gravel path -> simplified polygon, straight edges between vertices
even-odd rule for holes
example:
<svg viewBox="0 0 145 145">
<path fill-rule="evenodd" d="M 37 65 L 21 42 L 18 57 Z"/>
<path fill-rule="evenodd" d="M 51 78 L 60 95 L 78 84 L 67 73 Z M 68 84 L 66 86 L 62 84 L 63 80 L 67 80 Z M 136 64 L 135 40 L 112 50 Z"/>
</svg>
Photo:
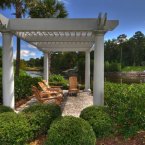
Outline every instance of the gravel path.
<svg viewBox="0 0 145 145">
<path fill-rule="evenodd" d="M 76 96 L 67 96 L 67 91 L 64 91 L 64 98 L 65 98 L 61 106 L 62 108 L 62 112 L 63 110 L 62 114 L 63 116 L 70 115 L 77 117 L 79 117 L 81 111 L 85 108 L 93 104 L 93 97 L 89 94 L 91 93 L 83 92 L 78 93 L 78 95 Z M 21 112 L 23 109 L 28 107 L 36 103 L 38 101 L 34 98 L 33 98 L 25 104 L 21 105 L 20 107 L 16 109 L 16 112 Z"/>
<path fill-rule="evenodd" d="M 91 105 L 93 105 L 93 96 L 89 95 L 91 94 L 86 92 L 82 92 L 77 95 L 79 96 L 74 97 L 76 96 L 67 96 L 64 101 L 62 105 L 63 109 L 63 113 L 62 114 L 63 116 L 70 115 L 77 117 L 79 117 L 80 114 L 83 109 Z"/>
</svg>

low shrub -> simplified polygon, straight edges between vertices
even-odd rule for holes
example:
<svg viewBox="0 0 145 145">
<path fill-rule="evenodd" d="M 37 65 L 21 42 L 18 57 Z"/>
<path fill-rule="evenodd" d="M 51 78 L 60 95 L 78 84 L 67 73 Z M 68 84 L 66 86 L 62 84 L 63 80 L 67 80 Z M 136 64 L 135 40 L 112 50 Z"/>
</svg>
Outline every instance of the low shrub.
<svg viewBox="0 0 145 145">
<path fill-rule="evenodd" d="M 0 67 L 0 105 L 2 102 L 2 69 Z"/>
<path fill-rule="evenodd" d="M 28 120 L 31 126 L 31 129 L 34 135 L 34 138 L 41 134 L 45 134 L 49 128 L 52 122 L 57 118 L 61 116 L 61 111 L 60 107 L 54 104 L 38 104 L 33 106 L 32 106 L 24 110 L 23 109 L 23 113 L 25 113 L 26 117 Z"/>
<path fill-rule="evenodd" d="M 107 60 L 104 64 L 105 73 L 106 72 L 120 72 L 121 70 L 121 64 L 116 62 L 111 62 L 110 64 Z"/>
<path fill-rule="evenodd" d="M 15 113 L 9 112 L 4 113 L 0 114 L 0 144 L 5 145 L 17 145 L 24 144 L 30 139 L 32 135 L 31 133 L 30 126 L 27 120 L 23 115 L 19 115 Z"/>
<path fill-rule="evenodd" d="M 145 108 L 145 84 L 134 84 L 130 85 L 124 84 L 106 83 L 105 84 L 105 104 L 109 107 L 108 111 L 111 117 L 115 123 L 117 132 L 122 134 L 126 137 L 132 136 L 133 135 L 137 133 L 137 131 L 141 130 L 145 130 L 145 112 L 143 108 Z"/>
<path fill-rule="evenodd" d="M 60 117 L 62 113 L 61 110 L 60 106 L 59 106 L 55 104 L 37 104 L 32 106 L 31 106 L 23 110 L 23 112 L 27 113 L 28 112 L 35 112 L 39 111 L 49 113 L 50 114 L 52 119 L 54 120 L 55 118 Z"/>
<path fill-rule="evenodd" d="M 83 119 L 70 116 L 66 116 L 60 119 L 59 119 L 53 123 L 48 131 L 48 137 L 46 143 L 46 145 L 94 145 L 96 144 L 96 140 L 95 135 L 91 126 L 84 120 Z"/>
<path fill-rule="evenodd" d="M 68 81 L 63 77 L 63 76 L 59 74 L 59 75 L 54 74 L 50 76 L 49 79 L 49 84 L 53 86 L 62 86 L 64 90 L 65 89 L 67 88 Z"/>
<path fill-rule="evenodd" d="M 94 131 L 97 138 L 104 137 L 110 135 L 112 131 L 112 124 L 113 124 L 111 119 L 109 115 L 106 112 L 107 108 L 103 107 L 93 106 L 91 106 L 86 108 L 81 112 L 80 117 L 89 122 L 89 123 L 92 127 Z"/>
<path fill-rule="evenodd" d="M 12 108 L 11 110 L 11 108 L 6 106 L 0 105 L 0 113 L 9 112 L 14 112 Z"/>
<path fill-rule="evenodd" d="M 19 99 L 25 98 L 32 95 L 31 85 L 32 87 L 32 85 L 37 86 L 38 86 L 38 82 L 42 80 L 41 78 L 33 78 L 30 76 L 22 76 L 18 77 L 15 77 L 15 99 L 17 100 L 21 100 Z"/>
</svg>

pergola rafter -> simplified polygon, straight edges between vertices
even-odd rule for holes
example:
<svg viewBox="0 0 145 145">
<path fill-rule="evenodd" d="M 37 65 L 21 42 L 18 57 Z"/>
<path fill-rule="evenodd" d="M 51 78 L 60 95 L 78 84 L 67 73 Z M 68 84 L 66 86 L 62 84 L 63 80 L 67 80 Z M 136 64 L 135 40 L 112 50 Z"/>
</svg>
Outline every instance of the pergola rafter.
<svg viewBox="0 0 145 145">
<path fill-rule="evenodd" d="M 100 14 L 98 18 L 88 19 L 74 19 L 52 18 L 48 18 L 18 19 L 8 19 L 2 15 L 0 15 L 0 31 L 3 35 L 3 50 L 4 48 L 3 55 L 3 90 L 4 104 L 13 108 L 14 106 L 14 91 L 13 87 L 14 81 L 13 73 L 12 52 L 11 46 L 12 34 L 31 44 L 38 48 L 40 50 L 44 52 L 44 79 L 48 80 L 48 53 L 53 52 L 62 52 L 67 51 L 71 52 L 76 51 L 82 51 L 86 53 L 85 70 L 85 90 L 90 90 L 90 51 L 94 51 L 94 81 L 93 86 L 94 104 L 100 105 L 104 104 L 104 49 L 104 36 L 107 31 L 111 31 L 120 23 L 116 20 L 107 20 L 107 14 L 105 13 L 104 15 Z M 8 69 L 10 72 L 5 73 Z M 7 83 L 9 84 L 7 88 Z M 6 58 L 9 57 L 9 60 Z M 9 43 L 6 42 L 9 41 Z"/>
</svg>

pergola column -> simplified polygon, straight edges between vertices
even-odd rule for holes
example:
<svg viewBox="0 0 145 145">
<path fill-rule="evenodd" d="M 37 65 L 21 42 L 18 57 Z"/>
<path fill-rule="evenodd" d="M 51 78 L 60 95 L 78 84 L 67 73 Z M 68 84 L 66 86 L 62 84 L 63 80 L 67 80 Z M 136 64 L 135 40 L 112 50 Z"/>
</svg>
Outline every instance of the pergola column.
<svg viewBox="0 0 145 145">
<path fill-rule="evenodd" d="M 3 91 L 3 104 L 6 106 L 8 106 L 14 109 L 15 104 L 14 91 L 14 72 L 13 61 L 13 57 L 12 40 L 12 34 L 11 34 L 7 32 L 2 34 L 3 40 L 3 49 L 2 54 L 3 52 L 2 59 L 2 66 L 3 64 L 2 75 Z"/>
<path fill-rule="evenodd" d="M 44 66 L 43 71 L 44 69 L 43 75 L 43 79 L 47 81 L 48 84 L 49 74 L 49 70 L 48 63 L 49 65 L 48 60 L 49 60 L 48 57 L 48 53 L 46 52 L 44 52 Z"/>
<path fill-rule="evenodd" d="M 85 91 L 90 91 L 90 51 L 86 51 L 85 54 Z"/>
<path fill-rule="evenodd" d="M 103 33 L 101 34 L 96 34 L 95 42 L 94 57 L 94 74 L 93 81 L 94 79 L 93 86 L 93 101 L 94 105 L 104 105 L 104 35 Z"/>
</svg>

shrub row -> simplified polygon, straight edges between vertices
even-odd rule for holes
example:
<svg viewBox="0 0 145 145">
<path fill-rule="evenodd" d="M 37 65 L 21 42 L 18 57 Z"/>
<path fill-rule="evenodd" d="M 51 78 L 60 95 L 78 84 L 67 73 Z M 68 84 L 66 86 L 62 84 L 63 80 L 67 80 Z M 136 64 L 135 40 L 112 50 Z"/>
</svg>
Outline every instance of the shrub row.
<svg viewBox="0 0 145 145">
<path fill-rule="evenodd" d="M 15 99 L 17 100 L 21 100 L 19 99 L 25 98 L 32 95 L 31 87 L 32 85 L 37 86 L 38 86 L 38 82 L 41 81 L 42 81 L 42 79 L 38 77 L 32 78 L 31 76 L 25 75 L 26 74 L 22 71 L 21 70 L 21 75 L 19 77 L 15 77 Z M 50 85 L 62 86 L 65 89 L 67 89 L 67 82 L 68 84 L 67 80 L 65 80 L 63 76 L 59 75 L 51 75 L 50 78 Z M 0 103 L 2 103 L 2 71 L 0 67 Z"/>
<path fill-rule="evenodd" d="M 32 136 L 31 128 L 30 127 L 30 123 L 29 125 L 28 121 L 24 115 L 20 114 L 19 115 L 13 112 L 8 112 L 0 114 L 0 143 L 3 145 L 18 145 L 26 143 Z"/>
<path fill-rule="evenodd" d="M 41 78 L 36 78 L 38 77 L 34 78 L 30 77 L 32 76 L 21 76 L 19 77 L 15 77 L 15 99 L 17 100 L 21 100 L 19 99 L 25 98 L 32 95 L 31 85 L 32 87 L 32 85 L 37 86 L 38 86 L 38 82 L 42 80 Z"/>
<path fill-rule="evenodd" d="M 121 64 L 116 62 L 111 62 L 110 64 L 107 60 L 104 64 L 105 73 L 106 72 L 120 72 L 121 70 Z"/>
<path fill-rule="evenodd" d="M 0 143 L 4 145 L 16 145 L 25 144 L 29 142 L 31 140 L 35 138 L 39 135 L 46 133 L 50 126 L 50 125 L 54 119 L 61 116 L 61 111 L 59 106 L 51 104 L 47 105 L 38 104 L 28 108 L 21 113 L 17 114 L 13 112 L 9 112 L 1 113 L 0 116 Z"/>
<path fill-rule="evenodd" d="M 12 108 L 11 110 L 11 108 L 6 106 L 0 105 L 0 114 L 6 112 L 14 112 Z"/>
<path fill-rule="evenodd" d="M 0 67 L 0 105 L 2 102 L 2 69 Z"/>
<path fill-rule="evenodd" d="M 38 137 L 37 136 L 44 133 L 45 134 L 49 128 L 51 123 L 52 123 L 52 121 L 56 119 L 56 118 L 61 116 L 61 111 L 60 107 L 54 104 L 48 104 L 50 105 L 45 104 L 41 105 L 43 104 L 38 104 L 33 106 L 32 106 L 28 108 L 23 111 L 25 113 L 26 117 L 29 121 L 30 125 L 31 123 L 31 128 L 34 134 L 34 137 Z"/>
<path fill-rule="evenodd" d="M 141 130 L 145 130 L 145 110 L 144 112 L 145 104 L 145 84 L 134 84 L 130 85 L 124 84 L 106 83 L 105 86 L 105 104 L 109 107 L 108 112 L 111 117 L 115 123 L 117 132 L 122 134 L 127 137 L 130 136 L 134 135 L 137 131 Z"/>
<path fill-rule="evenodd" d="M 63 76 L 59 74 L 60 75 L 52 74 L 49 78 L 49 84 L 53 86 L 61 86 L 64 88 L 62 89 L 67 89 L 68 88 L 67 83 L 68 85 L 68 82 Z"/>
</svg>

